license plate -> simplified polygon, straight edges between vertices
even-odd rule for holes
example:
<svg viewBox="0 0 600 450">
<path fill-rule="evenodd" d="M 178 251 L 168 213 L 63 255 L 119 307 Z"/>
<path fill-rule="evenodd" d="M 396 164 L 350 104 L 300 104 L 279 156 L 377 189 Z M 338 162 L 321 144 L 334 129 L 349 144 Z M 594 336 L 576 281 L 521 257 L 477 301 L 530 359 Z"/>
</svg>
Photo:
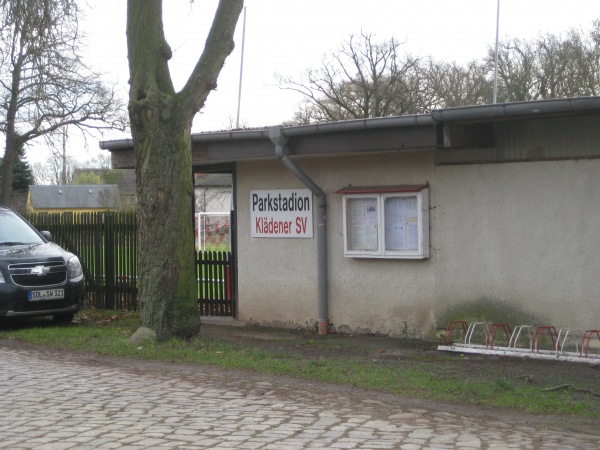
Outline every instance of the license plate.
<svg viewBox="0 0 600 450">
<path fill-rule="evenodd" d="M 64 299 L 64 289 L 48 289 L 46 290 L 42 290 L 28 291 L 28 299 L 31 301 L 47 300 L 60 299 Z"/>
</svg>

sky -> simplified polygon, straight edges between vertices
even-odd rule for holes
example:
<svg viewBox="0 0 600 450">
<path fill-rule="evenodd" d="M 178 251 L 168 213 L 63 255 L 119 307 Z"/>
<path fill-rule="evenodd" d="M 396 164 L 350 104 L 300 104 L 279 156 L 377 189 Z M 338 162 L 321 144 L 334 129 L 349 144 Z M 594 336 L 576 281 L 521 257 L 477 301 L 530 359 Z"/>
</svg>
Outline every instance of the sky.
<svg viewBox="0 0 600 450">
<path fill-rule="evenodd" d="M 498 5 L 498 0 L 346 0 L 245 0 L 245 34 L 243 12 L 235 33 L 236 48 L 228 58 L 219 78 L 217 90 L 211 93 L 204 108 L 194 121 L 193 132 L 212 131 L 227 129 L 235 125 L 239 105 L 241 127 L 259 127 L 279 124 L 290 119 L 302 98 L 300 94 L 278 88 L 275 76 L 276 72 L 299 80 L 305 69 L 319 67 L 324 57 L 334 51 L 352 34 L 369 33 L 381 41 L 394 37 L 404 43 L 404 50 L 416 56 L 428 56 L 441 61 L 463 63 L 483 58 L 495 43 Z M 504 40 L 509 38 L 530 39 L 548 33 L 561 34 L 572 28 L 591 29 L 593 20 L 600 19 L 600 0 L 499 0 L 499 39 Z M 86 17 L 81 27 L 88 36 L 84 59 L 96 69 L 103 72 L 107 82 L 114 83 L 126 102 L 128 71 L 125 29 L 126 19 L 126 0 L 87 0 Z M 191 6 L 189 0 L 163 0 L 163 16 L 166 38 L 174 53 L 170 68 L 176 90 L 182 87 L 201 53 L 218 0 L 195 0 Z M 80 161 L 87 160 L 99 152 L 97 142 L 89 142 L 87 150 L 73 137 L 67 145 L 69 155 Z M 97 140 L 121 139 L 130 136 L 117 132 L 105 134 Z M 43 151 L 37 149 L 29 157 L 30 162 L 41 159 Z M 242 55 L 244 47 L 241 98 L 239 92 Z"/>
</svg>

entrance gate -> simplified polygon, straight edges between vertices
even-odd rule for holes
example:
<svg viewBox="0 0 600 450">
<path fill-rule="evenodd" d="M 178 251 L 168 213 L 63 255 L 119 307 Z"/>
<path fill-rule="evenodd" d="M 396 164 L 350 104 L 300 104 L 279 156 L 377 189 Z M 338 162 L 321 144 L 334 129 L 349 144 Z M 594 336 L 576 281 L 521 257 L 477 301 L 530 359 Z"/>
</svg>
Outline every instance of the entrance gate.
<svg viewBox="0 0 600 450">
<path fill-rule="evenodd" d="M 236 224 L 234 187 L 235 173 L 235 165 L 226 164 L 213 166 L 194 167 L 195 209 L 195 228 L 197 260 L 197 286 L 199 311 L 201 316 L 226 316 L 235 317 L 237 308 L 236 295 Z"/>
<path fill-rule="evenodd" d="M 234 272 L 235 266 L 233 263 L 232 252 L 218 251 L 201 251 L 197 253 L 197 275 L 198 297 L 199 308 L 201 316 L 235 316 L 234 285 L 235 276 Z"/>
</svg>

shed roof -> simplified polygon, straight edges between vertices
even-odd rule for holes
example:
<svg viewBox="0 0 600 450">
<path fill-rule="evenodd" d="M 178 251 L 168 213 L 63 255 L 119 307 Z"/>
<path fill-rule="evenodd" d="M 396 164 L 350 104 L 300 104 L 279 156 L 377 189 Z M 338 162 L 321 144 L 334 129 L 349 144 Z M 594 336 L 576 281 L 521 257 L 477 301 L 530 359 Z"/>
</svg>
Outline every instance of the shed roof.
<svg viewBox="0 0 600 450">
<path fill-rule="evenodd" d="M 45 186 L 33 185 L 29 187 L 31 206 L 35 209 L 102 209 L 107 207 L 107 199 L 118 195 L 119 191 L 117 185 L 63 185 Z"/>
</svg>

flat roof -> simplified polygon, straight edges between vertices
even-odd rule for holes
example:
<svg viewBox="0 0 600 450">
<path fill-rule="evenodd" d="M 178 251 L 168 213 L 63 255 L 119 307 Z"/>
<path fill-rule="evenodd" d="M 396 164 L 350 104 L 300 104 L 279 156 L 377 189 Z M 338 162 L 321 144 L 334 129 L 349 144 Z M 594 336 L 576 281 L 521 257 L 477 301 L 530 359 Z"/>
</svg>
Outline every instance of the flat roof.
<svg viewBox="0 0 600 450">
<path fill-rule="evenodd" d="M 196 133 L 191 136 L 193 165 L 207 165 L 246 160 L 275 158 L 274 145 L 269 136 L 269 128 L 279 128 L 280 134 L 288 139 L 287 146 L 289 156 L 309 156 L 342 153 L 399 150 L 431 149 L 439 145 L 438 128 L 447 125 L 489 123 L 512 120 L 531 120 L 554 116 L 600 114 L 600 97 L 595 96 L 483 105 L 439 109 L 423 114 L 361 119 L 294 126 L 282 126 Z M 135 164 L 132 138 L 100 142 L 100 148 L 110 150 L 114 168 L 133 168 Z"/>
</svg>

